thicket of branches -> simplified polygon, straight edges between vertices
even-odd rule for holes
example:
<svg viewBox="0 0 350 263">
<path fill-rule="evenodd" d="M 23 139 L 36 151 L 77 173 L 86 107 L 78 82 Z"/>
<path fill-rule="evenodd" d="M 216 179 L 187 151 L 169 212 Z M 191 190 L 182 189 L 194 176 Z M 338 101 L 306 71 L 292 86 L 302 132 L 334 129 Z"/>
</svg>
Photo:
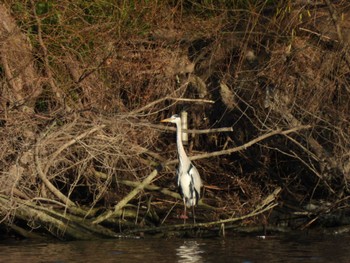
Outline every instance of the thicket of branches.
<svg viewBox="0 0 350 263">
<path fill-rule="evenodd" d="M 305 216 L 294 227 L 306 227 L 318 222 L 331 212 L 343 216 L 347 211 L 348 181 L 350 168 L 349 147 L 349 62 L 348 43 L 350 5 L 345 1 L 233 1 L 154 1 L 50 1 L 6 0 L 0 7 L 0 141 L 0 195 L 2 231 L 10 229 L 25 236 L 33 236 L 32 229 L 45 230 L 56 236 L 79 238 L 110 236 L 131 229 L 180 223 L 176 216 L 183 207 L 176 189 L 175 170 L 176 158 L 174 129 L 158 124 L 161 119 L 184 110 L 189 113 L 190 143 L 187 149 L 193 158 L 205 182 L 204 197 L 196 213 L 197 220 L 203 228 L 222 220 L 227 223 L 245 220 L 243 224 L 253 224 L 265 219 L 267 225 L 279 213 Z M 215 132 L 214 128 L 232 127 L 233 131 Z M 275 212 L 261 215 L 274 207 Z"/>
</svg>

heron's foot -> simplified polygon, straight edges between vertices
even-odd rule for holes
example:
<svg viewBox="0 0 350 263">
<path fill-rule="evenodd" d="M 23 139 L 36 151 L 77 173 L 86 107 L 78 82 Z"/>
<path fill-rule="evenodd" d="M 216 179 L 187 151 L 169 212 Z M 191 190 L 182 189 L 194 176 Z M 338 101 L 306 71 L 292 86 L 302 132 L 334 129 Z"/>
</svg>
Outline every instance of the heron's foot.
<svg viewBox="0 0 350 263">
<path fill-rule="evenodd" d="M 180 220 L 181 219 L 184 219 L 185 220 L 189 218 L 184 212 L 183 214 L 179 215 Z"/>
</svg>

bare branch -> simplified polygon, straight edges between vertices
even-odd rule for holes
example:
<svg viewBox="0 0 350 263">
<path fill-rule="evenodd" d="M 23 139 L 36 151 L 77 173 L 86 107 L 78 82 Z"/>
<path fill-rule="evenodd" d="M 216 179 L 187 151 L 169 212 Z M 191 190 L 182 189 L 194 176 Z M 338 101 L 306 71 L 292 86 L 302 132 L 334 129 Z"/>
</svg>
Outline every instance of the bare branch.
<svg viewBox="0 0 350 263">
<path fill-rule="evenodd" d="M 31 0 L 32 7 L 35 18 L 37 23 L 38 29 L 38 41 L 43 52 L 43 59 L 45 68 L 45 72 L 48 79 L 48 81 L 52 89 L 55 93 L 57 98 L 61 100 L 62 95 L 58 87 L 55 82 L 50 66 L 48 56 L 48 51 L 43 39 L 42 32 L 42 26 L 41 21 L 37 14 L 36 10 L 36 6 L 34 2 L 34 0 Z"/>
<path fill-rule="evenodd" d="M 69 207 L 74 207 L 75 205 L 72 201 L 58 190 L 48 179 L 46 175 L 43 171 L 40 159 L 39 158 L 39 144 L 40 146 L 39 142 L 35 147 L 34 158 L 36 166 L 35 164 L 35 166 L 38 174 L 40 178 L 48 189 L 58 198 L 63 202 Z"/>
<path fill-rule="evenodd" d="M 194 227 L 207 228 L 228 224 L 230 224 L 241 221 L 245 219 L 253 217 L 263 213 L 270 210 L 278 205 L 277 200 L 279 194 L 282 189 L 279 187 L 274 190 L 274 192 L 267 196 L 255 210 L 245 215 L 238 217 L 230 218 L 222 220 L 214 221 L 206 223 L 186 224 L 177 225 L 163 226 L 158 227 L 155 229 L 154 227 L 150 228 L 144 228 L 141 230 L 145 232 L 150 231 L 167 231 L 179 229 L 193 229 Z M 131 233 L 140 231 L 140 229 L 130 231 Z"/>
<path fill-rule="evenodd" d="M 301 126 L 295 127 L 294 128 L 283 131 L 279 130 L 272 131 L 256 138 L 240 146 L 225 150 L 208 153 L 198 155 L 190 157 L 191 160 L 196 160 L 213 157 L 223 155 L 232 154 L 232 153 L 247 149 L 248 148 L 257 143 L 275 135 L 284 135 L 298 131 L 298 130 L 307 129 L 311 128 L 311 125 L 305 125 Z M 174 161 L 167 162 L 166 164 L 173 164 L 178 162 L 174 160 Z"/>
<path fill-rule="evenodd" d="M 167 99 L 177 101 L 183 101 L 187 102 L 200 103 L 208 103 L 212 104 L 216 102 L 212 100 L 201 99 L 197 99 L 185 98 L 179 98 L 167 97 Z"/>
<path fill-rule="evenodd" d="M 97 126 L 81 134 L 75 138 L 69 141 L 63 145 L 52 154 L 51 158 L 47 161 L 44 172 L 46 174 L 52 164 L 57 158 L 60 153 L 70 146 L 76 143 L 80 140 L 97 131 L 104 128 L 106 126 L 104 125 L 100 125 L 102 126 Z"/>
<path fill-rule="evenodd" d="M 139 192 L 143 190 L 145 186 L 150 184 L 155 177 L 157 176 L 158 172 L 156 169 L 150 174 L 135 188 L 116 205 L 115 206 L 113 211 L 107 211 L 109 212 L 103 214 L 93 221 L 94 225 L 102 222 L 112 217 L 114 217 L 118 216 L 125 205 L 136 196 Z"/>
<path fill-rule="evenodd" d="M 234 128 L 230 127 L 223 127 L 221 128 L 215 128 L 198 130 L 196 129 L 182 129 L 183 132 L 194 134 L 207 134 L 211 133 L 228 132 L 232 132 Z M 171 132 L 176 132 L 176 127 L 167 126 L 154 124 L 145 124 L 145 125 L 160 129 Z"/>
</svg>

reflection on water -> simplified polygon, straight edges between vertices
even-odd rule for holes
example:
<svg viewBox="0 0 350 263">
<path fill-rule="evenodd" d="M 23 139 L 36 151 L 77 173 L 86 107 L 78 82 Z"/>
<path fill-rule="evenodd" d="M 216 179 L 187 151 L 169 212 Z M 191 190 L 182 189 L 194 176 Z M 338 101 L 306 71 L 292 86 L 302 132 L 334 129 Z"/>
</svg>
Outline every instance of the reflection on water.
<svg viewBox="0 0 350 263">
<path fill-rule="evenodd" d="M 190 263 L 188 262 L 195 263 L 199 263 L 204 262 L 202 257 L 201 254 L 205 252 L 204 251 L 200 249 L 200 247 L 197 241 L 183 241 L 185 242 L 176 249 L 177 253 L 176 254 L 179 258 L 178 262 L 181 263 Z"/>
<path fill-rule="evenodd" d="M 237 262 L 241 263 L 266 262 L 350 262 L 350 236 L 324 236 L 320 234 L 307 236 L 294 234 L 281 236 L 269 237 L 262 239 L 254 237 L 241 237 L 202 239 L 143 239 L 126 239 L 51 243 L 36 243 L 25 241 L 19 241 L 11 243 L 0 241 L 0 262 L 51 262 L 58 263 L 82 262 L 86 263 L 93 262 L 111 262 L 134 263 L 138 262 L 149 263 L 171 263 L 175 262 L 184 263 L 206 263 Z"/>
</svg>

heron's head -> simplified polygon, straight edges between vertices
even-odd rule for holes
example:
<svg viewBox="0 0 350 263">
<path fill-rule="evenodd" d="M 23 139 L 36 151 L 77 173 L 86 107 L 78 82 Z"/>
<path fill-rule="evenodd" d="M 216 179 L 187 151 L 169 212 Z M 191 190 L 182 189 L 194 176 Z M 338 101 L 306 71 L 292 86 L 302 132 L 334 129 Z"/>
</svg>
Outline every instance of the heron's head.
<svg viewBox="0 0 350 263">
<path fill-rule="evenodd" d="M 181 120 L 179 115 L 177 114 L 172 115 L 170 118 L 169 118 L 161 120 L 161 122 L 168 122 L 175 123 Z"/>
</svg>

